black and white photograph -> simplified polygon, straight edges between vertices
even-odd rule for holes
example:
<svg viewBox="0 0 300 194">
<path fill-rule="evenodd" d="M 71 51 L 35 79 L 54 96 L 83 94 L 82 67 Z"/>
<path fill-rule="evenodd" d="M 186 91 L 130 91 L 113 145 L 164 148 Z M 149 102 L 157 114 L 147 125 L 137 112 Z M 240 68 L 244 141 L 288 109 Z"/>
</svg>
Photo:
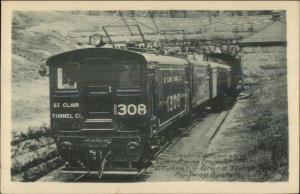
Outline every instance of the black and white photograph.
<svg viewBox="0 0 300 194">
<path fill-rule="evenodd" d="M 48 10 L 41 9 L 11 9 L 10 14 L 10 49 L 6 50 L 1 46 L 2 53 L 9 53 L 8 63 L 2 63 L 2 73 L 9 69 L 10 73 L 1 78 L 1 99 L 10 107 L 10 123 L 2 118 L 6 111 L 1 105 L 1 134 L 5 130 L 7 146 L 2 144 L 1 163 L 3 159 L 3 147 L 5 146 L 9 155 L 4 166 L 6 177 L 11 184 L 30 184 L 67 183 L 78 186 L 87 183 L 110 185 L 117 183 L 128 185 L 159 183 L 233 183 L 269 183 L 274 184 L 289 183 L 298 179 L 299 161 L 299 134 L 299 95 L 299 76 L 299 63 L 291 64 L 292 58 L 300 57 L 296 49 L 289 53 L 292 44 L 289 31 L 289 10 L 284 7 L 276 9 L 262 5 L 260 9 L 242 8 L 211 9 L 204 6 L 169 8 L 165 6 L 150 9 L 118 5 L 115 9 L 100 8 L 96 9 L 89 3 L 89 9 L 77 7 L 61 10 L 59 6 Z M 3 89 L 9 97 L 4 101 Z M 4 85 L 9 80 L 9 89 Z M 193 192 L 187 188 L 186 192 Z"/>
</svg>

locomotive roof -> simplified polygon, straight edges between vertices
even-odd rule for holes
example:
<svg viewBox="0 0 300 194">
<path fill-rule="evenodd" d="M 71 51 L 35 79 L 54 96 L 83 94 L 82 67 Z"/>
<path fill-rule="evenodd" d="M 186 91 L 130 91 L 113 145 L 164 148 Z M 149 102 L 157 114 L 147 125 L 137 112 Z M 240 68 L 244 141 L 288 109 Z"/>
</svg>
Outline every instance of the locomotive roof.
<svg viewBox="0 0 300 194">
<path fill-rule="evenodd" d="M 214 68 L 220 68 L 231 69 L 231 67 L 227 65 L 222 64 L 209 61 L 210 62 L 208 62 L 211 67 Z"/>
<path fill-rule="evenodd" d="M 145 60 L 144 57 L 136 52 L 122 49 L 106 48 L 85 48 L 81 49 L 78 49 L 65 52 L 52 56 L 46 61 L 46 64 L 49 65 L 59 62 L 66 62 L 75 63 L 82 60 L 87 59 L 116 59 L 119 61 L 124 61 L 129 59 L 134 60 Z"/>
<path fill-rule="evenodd" d="M 166 65 L 185 65 L 189 64 L 189 62 L 195 65 L 200 66 L 207 66 L 208 64 L 213 68 L 218 68 L 216 67 L 230 69 L 230 66 L 225 65 L 213 62 L 202 61 L 194 60 L 187 60 L 179 57 L 144 53 L 128 50 L 123 49 L 105 48 L 85 48 L 83 49 L 79 49 L 66 52 L 55 55 L 49 58 L 46 63 L 48 65 L 54 64 L 60 62 L 66 62 L 75 63 L 85 58 L 90 58 L 97 59 L 98 56 L 100 60 L 101 59 L 107 59 L 116 57 L 120 61 L 128 60 L 128 59 L 144 61 L 149 64 Z"/>
<path fill-rule="evenodd" d="M 59 62 L 73 62 L 79 61 L 85 58 L 98 58 L 96 57 L 103 58 L 114 58 L 114 57 L 121 61 L 127 60 L 130 59 L 137 60 L 135 59 L 141 60 L 145 60 L 148 64 L 150 63 L 157 64 L 180 65 L 184 65 L 188 64 L 188 61 L 184 59 L 177 57 L 160 55 L 145 53 L 122 49 L 106 48 L 85 48 L 81 49 L 78 49 L 58 54 L 51 57 L 47 60 L 46 64 L 49 65 Z"/>
<path fill-rule="evenodd" d="M 189 62 L 194 65 L 198 67 L 208 67 L 208 63 L 209 65 L 208 61 L 201 61 L 194 59 L 189 59 Z"/>
<path fill-rule="evenodd" d="M 145 53 L 141 53 L 145 58 L 148 63 L 160 64 L 164 65 L 163 64 L 171 65 L 169 64 L 176 65 L 187 65 L 188 63 L 188 61 L 184 59 L 177 57 L 172 56 L 160 55 Z"/>
</svg>

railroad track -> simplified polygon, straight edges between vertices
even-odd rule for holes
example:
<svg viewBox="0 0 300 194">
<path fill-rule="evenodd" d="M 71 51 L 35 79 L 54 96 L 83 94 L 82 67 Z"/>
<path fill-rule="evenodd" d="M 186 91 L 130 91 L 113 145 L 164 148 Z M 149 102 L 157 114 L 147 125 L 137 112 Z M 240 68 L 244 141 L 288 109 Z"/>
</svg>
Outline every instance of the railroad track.
<svg viewBox="0 0 300 194">
<path fill-rule="evenodd" d="M 185 128 L 180 128 L 176 130 L 183 131 L 180 134 L 180 135 L 175 136 L 170 142 L 166 142 L 154 155 L 154 159 L 156 159 L 159 155 L 161 153 L 164 151 L 166 151 L 173 146 L 183 137 L 196 125 L 198 124 L 198 123 L 201 119 L 198 117 L 191 122 L 193 123 L 189 125 Z"/>
<path fill-rule="evenodd" d="M 198 114 L 192 121 L 189 125 L 178 128 L 175 131 L 178 133 L 175 133 L 174 137 L 173 137 L 168 140 L 155 152 L 153 160 L 156 160 L 160 154 L 167 151 L 172 147 L 183 137 L 189 133 L 191 129 L 197 125 L 202 119 Z M 61 179 L 67 179 L 61 181 L 65 182 L 81 182 L 85 180 L 89 174 L 83 174 L 81 175 L 66 175 L 66 177 Z M 55 177 L 61 177 L 59 174 L 63 167 L 59 168 L 53 172 L 52 172 L 54 175 L 49 174 L 45 176 L 38 180 L 39 181 L 52 181 L 52 180 L 51 176 Z M 152 164 L 149 164 L 136 175 L 135 178 L 136 179 L 144 173 L 148 168 L 152 166 Z M 53 179 L 56 181 L 54 177 Z M 49 176 L 49 178 L 46 177 Z"/>
<path fill-rule="evenodd" d="M 158 157 L 162 152 L 166 152 L 172 147 L 183 137 L 190 132 L 190 130 L 194 127 L 200 122 L 202 118 L 198 116 L 196 118 L 192 120 L 191 124 L 185 127 L 178 128 L 174 131 L 181 131 L 172 138 L 171 137 L 170 141 L 166 141 L 163 146 L 162 146 L 156 151 L 154 155 L 153 160 L 156 160 Z M 86 173 L 73 178 L 74 179 L 69 181 L 74 182 L 79 182 L 84 181 L 84 179 L 90 174 Z M 144 168 L 136 175 L 135 175 L 134 179 L 136 179 L 140 176 L 152 166 L 151 164 L 149 165 L 148 165 Z M 171 125 L 170 127 L 172 127 Z"/>
</svg>

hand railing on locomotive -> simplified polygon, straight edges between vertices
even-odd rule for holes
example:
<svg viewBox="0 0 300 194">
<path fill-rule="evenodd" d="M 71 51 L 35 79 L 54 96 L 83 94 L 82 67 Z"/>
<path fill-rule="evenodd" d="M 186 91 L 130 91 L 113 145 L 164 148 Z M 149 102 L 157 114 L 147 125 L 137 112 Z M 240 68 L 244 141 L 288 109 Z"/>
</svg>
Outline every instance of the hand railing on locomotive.
<svg viewBox="0 0 300 194">
<path fill-rule="evenodd" d="M 97 156 L 98 154 L 99 160 L 100 162 L 101 160 L 97 174 L 99 179 L 103 178 L 102 177 L 105 165 L 107 163 L 107 159 L 110 154 L 111 154 L 111 150 L 107 151 L 104 157 L 102 157 L 102 153 L 99 149 L 98 152 L 99 153 L 95 155 Z M 90 156 L 91 155 L 87 154 L 87 170 L 86 174 L 89 174 L 91 170 L 90 161 Z"/>
<path fill-rule="evenodd" d="M 149 121 L 148 119 L 149 125 L 150 126 L 151 126 L 150 132 L 150 136 L 152 136 L 151 130 L 157 125 L 157 122 L 156 111 L 157 109 L 155 101 L 158 99 L 153 99 L 157 97 L 156 92 L 156 70 L 160 68 L 156 65 L 152 64 L 150 65 L 148 65 L 148 72 L 149 70 L 148 77 L 148 84 L 149 82 L 148 89 L 149 97 L 149 101 L 148 103 L 151 111 L 150 112 Z"/>
<path fill-rule="evenodd" d="M 107 161 L 107 157 L 111 154 L 111 150 L 109 150 L 106 154 L 102 160 L 102 161 L 99 167 L 98 174 L 97 174 L 99 179 L 101 179 L 103 174 L 104 168 Z M 99 156 L 100 161 L 102 159 L 100 157 L 102 156 Z"/>
</svg>

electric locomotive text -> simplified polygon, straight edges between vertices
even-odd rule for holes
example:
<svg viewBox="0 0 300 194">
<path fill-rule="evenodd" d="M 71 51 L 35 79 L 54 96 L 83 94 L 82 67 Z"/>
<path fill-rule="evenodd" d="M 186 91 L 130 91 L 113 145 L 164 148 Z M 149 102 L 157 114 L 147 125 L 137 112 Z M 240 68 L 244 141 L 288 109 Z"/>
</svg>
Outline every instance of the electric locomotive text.
<svg viewBox="0 0 300 194">
<path fill-rule="evenodd" d="M 170 125 L 179 119 L 190 114 L 196 108 L 216 97 L 222 95 L 230 86 L 230 67 L 206 61 L 188 60 L 177 57 L 136 52 L 127 50 L 107 48 L 87 48 L 59 54 L 48 59 L 47 64 L 50 70 L 50 96 L 51 128 L 56 131 L 58 149 L 66 163 L 66 170 L 82 173 L 86 172 L 102 174 L 136 174 L 151 157 L 154 144 L 154 136 L 157 136 Z"/>
</svg>

